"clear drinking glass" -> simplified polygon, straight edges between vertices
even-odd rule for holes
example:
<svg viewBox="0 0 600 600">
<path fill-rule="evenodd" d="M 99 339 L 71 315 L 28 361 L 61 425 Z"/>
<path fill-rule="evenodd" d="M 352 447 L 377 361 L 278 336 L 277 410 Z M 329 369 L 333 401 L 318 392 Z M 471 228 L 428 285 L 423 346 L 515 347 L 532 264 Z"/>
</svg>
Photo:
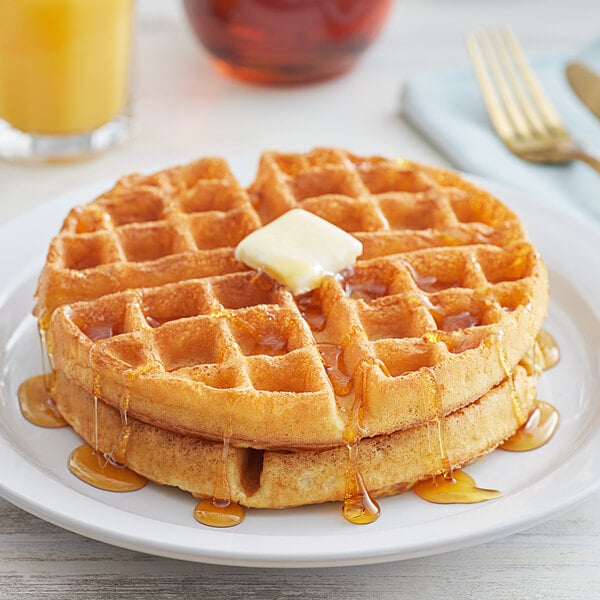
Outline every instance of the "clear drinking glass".
<svg viewBox="0 0 600 600">
<path fill-rule="evenodd" d="M 77 158 L 104 150 L 127 139 L 130 135 L 132 123 L 130 92 L 134 6 L 134 0 L 0 0 L 0 157 L 16 160 L 56 160 Z"/>
</svg>

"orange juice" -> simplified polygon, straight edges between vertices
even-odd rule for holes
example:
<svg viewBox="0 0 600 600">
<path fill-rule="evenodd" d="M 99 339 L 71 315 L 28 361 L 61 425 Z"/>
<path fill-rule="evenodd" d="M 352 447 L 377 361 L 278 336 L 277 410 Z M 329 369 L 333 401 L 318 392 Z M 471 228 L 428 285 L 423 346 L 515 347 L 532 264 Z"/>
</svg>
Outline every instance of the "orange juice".
<svg viewBox="0 0 600 600">
<path fill-rule="evenodd" d="M 22 132 L 43 135 L 66 135 L 89 132 L 105 124 L 122 112 L 128 102 L 133 0 L 0 0 L 0 118 Z"/>
</svg>

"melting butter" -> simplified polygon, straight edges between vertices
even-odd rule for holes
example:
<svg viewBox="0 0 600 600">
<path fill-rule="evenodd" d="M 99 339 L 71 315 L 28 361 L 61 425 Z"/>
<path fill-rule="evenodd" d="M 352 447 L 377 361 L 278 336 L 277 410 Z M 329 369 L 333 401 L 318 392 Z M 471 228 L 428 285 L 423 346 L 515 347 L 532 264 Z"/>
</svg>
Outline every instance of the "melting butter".
<svg viewBox="0 0 600 600">
<path fill-rule="evenodd" d="M 323 219 L 303 209 L 292 209 L 267 225 L 244 238 L 237 246 L 235 252 L 236 259 L 254 268 L 262 270 L 274 279 L 290 288 L 293 294 L 298 295 L 317 288 L 326 275 L 333 275 L 354 264 L 357 258 L 362 252 L 362 243 L 343 230 Z"/>
</svg>

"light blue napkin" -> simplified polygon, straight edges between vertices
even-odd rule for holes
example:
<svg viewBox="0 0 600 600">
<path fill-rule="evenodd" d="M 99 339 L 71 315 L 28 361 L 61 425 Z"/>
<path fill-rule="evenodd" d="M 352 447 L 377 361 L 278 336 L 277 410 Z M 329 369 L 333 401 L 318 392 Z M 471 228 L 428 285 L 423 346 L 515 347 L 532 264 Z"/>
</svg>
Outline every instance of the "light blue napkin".
<svg viewBox="0 0 600 600">
<path fill-rule="evenodd" d="M 419 74 L 407 80 L 403 91 L 402 110 L 404 117 L 439 149 L 457 169 L 511 184 L 531 191 L 540 199 L 600 222 L 600 173 L 580 162 L 563 165 L 540 165 L 526 162 L 512 155 L 497 137 L 488 118 L 474 74 L 469 70 L 459 71 L 455 70 Z M 570 88 L 564 73 L 565 66 L 572 60 L 580 60 L 600 74 L 600 43 L 596 43 L 580 55 L 543 60 L 532 63 L 536 73 L 563 119 L 567 128 L 586 150 L 600 161 L 600 121 L 582 103 Z"/>
</svg>

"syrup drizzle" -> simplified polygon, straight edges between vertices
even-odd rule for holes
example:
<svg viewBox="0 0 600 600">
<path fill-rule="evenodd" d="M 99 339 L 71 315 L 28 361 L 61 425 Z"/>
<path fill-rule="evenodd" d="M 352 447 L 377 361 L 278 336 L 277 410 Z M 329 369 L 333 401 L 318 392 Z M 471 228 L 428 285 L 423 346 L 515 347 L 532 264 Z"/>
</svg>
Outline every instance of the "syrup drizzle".
<svg viewBox="0 0 600 600">
<path fill-rule="evenodd" d="M 380 508 L 376 501 L 372 499 L 362 477 L 360 470 L 358 454 L 360 441 L 366 432 L 362 426 L 363 396 L 367 371 L 367 361 L 363 361 L 363 363 L 359 364 L 356 371 L 360 374 L 355 387 L 354 399 L 343 435 L 348 453 L 345 482 L 345 493 L 342 508 L 342 515 L 349 522 L 355 524 L 367 524 L 376 521 L 380 514 Z"/>
<path fill-rule="evenodd" d="M 556 342 L 552 335 L 547 331 L 542 329 L 539 332 L 536 339 L 538 347 L 541 353 L 542 370 L 546 370 L 554 366 L 560 361 L 560 352 Z"/>
<path fill-rule="evenodd" d="M 169 319 L 160 319 L 153 317 L 149 315 L 145 315 L 145 319 L 148 325 L 153 328 L 157 328 L 163 325 Z"/>
<path fill-rule="evenodd" d="M 100 453 L 87 444 L 85 444 L 73 450 L 68 459 L 68 468 L 76 477 L 92 486 L 106 491 L 123 492 L 138 490 L 146 485 L 147 479 L 135 472 L 115 462 L 106 454 Z"/>
<path fill-rule="evenodd" d="M 346 280 L 345 283 L 345 291 L 346 295 L 353 299 L 360 299 L 368 303 L 378 298 L 388 295 L 388 289 L 385 283 L 375 281 L 353 282 Z"/>
<path fill-rule="evenodd" d="M 445 476 L 441 479 L 437 477 L 419 482 L 413 488 L 416 494 L 425 500 L 436 503 L 476 503 L 497 497 L 502 494 L 495 490 L 477 489 L 472 478 L 461 470 L 455 470 L 450 477 Z M 552 438 L 560 419 L 558 411 L 548 403 L 539 400 L 523 426 L 499 448 L 509 451 L 517 452 L 534 450 L 544 445 Z M 544 330 L 540 330 L 531 350 L 522 362 L 530 375 L 538 374 L 543 370 L 553 366 L 559 361 L 559 350 L 553 337 Z M 509 365 L 500 332 L 500 361 L 507 376 L 513 383 L 512 393 L 517 394 L 512 377 L 512 369 Z M 512 396 L 516 416 L 518 409 L 523 410 L 519 399 Z M 538 352 L 541 356 L 539 361 L 536 360 Z"/>
<path fill-rule="evenodd" d="M 323 342 L 317 344 L 325 369 L 333 388 L 338 403 L 343 411 L 347 413 L 347 419 L 343 435 L 348 453 L 346 467 L 344 500 L 342 506 L 342 515 L 349 522 L 355 524 L 366 524 L 374 522 L 380 515 L 379 505 L 371 497 L 365 484 L 360 470 L 358 457 L 360 440 L 366 432 L 361 424 L 363 406 L 362 399 L 367 360 L 357 366 L 354 375 L 348 375 L 344 360 L 344 348 L 351 339 L 354 329 L 346 337 L 342 345 Z M 358 380 L 360 385 L 354 386 L 355 376 L 358 372 L 361 376 Z M 354 388 L 354 396 L 350 396 Z"/>
<path fill-rule="evenodd" d="M 51 389 L 52 379 L 52 356 L 48 337 L 49 318 L 45 312 L 40 318 L 38 324 L 38 331 L 41 354 L 42 374 L 45 379 L 45 384 L 48 391 Z"/>
<path fill-rule="evenodd" d="M 112 325 L 108 323 L 98 323 L 92 324 L 86 328 L 84 332 L 89 339 L 94 342 L 104 339 L 111 338 L 115 333 Z"/>
<path fill-rule="evenodd" d="M 413 489 L 419 497 L 429 502 L 440 504 L 465 504 L 478 503 L 502 496 L 502 493 L 496 490 L 478 488 L 475 483 L 472 477 L 460 469 L 455 469 L 451 477 L 439 476 L 416 483 Z"/>
<path fill-rule="evenodd" d="M 346 477 L 346 485 L 345 496 L 342 507 L 342 514 L 345 519 L 353 524 L 369 524 L 377 520 L 380 514 L 380 508 L 378 504 L 370 495 L 366 487 L 358 466 L 358 441 L 347 445 L 348 453 L 348 459 Z"/>
<path fill-rule="evenodd" d="M 425 275 L 421 273 L 410 263 L 405 261 L 404 263 L 414 281 L 419 289 L 426 293 L 435 293 L 447 289 L 455 287 L 460 287 L 461 283 L 460 281 L 446 281 L 448 282 L 440 281 L 435 275 Z"/>
<path fill-rule="evenodd" d="M 452 476 L 452 467 L 448 457 L 445 445 L 443 429 L 443 410 L 441 389 L 434 370 L 429 367 L 423 368 L 423 373 L 426 377 L 428 381 L 431 398 L 432 398 L 435 412 L 435 423 L 437 435 L 437 446 L 439 461 L 439 469 L 446 476 Z M 429 424 L 427 430 L 429 434 Z"/>
<path fill-rule="evenodd" d="M 538 359 L 539 349 L 534 336 L 533 343 L 529 351 L 523 356 L 519 362 L 519 365 L 524 368 L 529 376 L 535 376 L 539 375 L 542 371 L 543 363 Z"/>
<path fill-rule="evenodd" d="M 93 450 L 98 453 L 98 432 L 99 434 L 98 427 L 98 398 L 95 394 L 93 397 L 93 406 L 94 416 L 93 420 L 94 426 L 93 424 L 94 434 L 94 441 Z"/>
<path fill-rule="evenodd" d="M 338 345 L 325 342 L 319 342 L 317 346 L 322 358 L 325 369 L 333 387 L 336 396 L 347 396 L 353 388 L 354 380 L 352 376 L 347 374 L 345 367 L 343 355 L 343 348 Z"/>
<path fill-rule="evenodd" d="M 69 425 L 60 413 L 52 397 L 53 373 L 52 349 L 48 336 L 48 331 L 51 315 L 46 311 L 40 317 L 38 321 L 38 333 L 40 345 L 42 371 L 42 375 L 30 377 L 19 386 L 18 393 L 19 404 L 22 415 L 31 423 L 45 428 L 58 428 Z"/>
<path fill-rule="evenodd" d="M 254 346 L 251 351 L 251 354 L 264 354 L 272 356 L 284 355 L 288 350 L 287 346 L 288 342 L 287 338 L 277 331 L 271 331 L 258 336 L 257 332 L 253 332 L 252 338 L 254 342 Z"/>
<path fill-rule="evenodd" d="M 231 500 L 231 490 L 227 472 L 228 459 L 233 431 L 230 414 L 226 429 L 223 434 L 223 442 L 222 451 L 219 463 L 219 472 L 216 478 L 214 493 L 212 498 L 202 498 L 196 505 L 194 509 L 194 518 L 201 524 L 213 527 L 224 528 L 239 525 L 245 518 L 245 508 Z"/>
<path fill-rule="evenodd" d="M 432 368 L 425 368 L 424 372 L 429 380 L 436 413 L 435 426 L 437 441 L 437 448 L 439 459 L 439 470 L 443 475 L 419 482 L 412 488 L 418 496 L 427 501 L 434 503 L 477 503 L 492 499 L 502 495 L 500 491 L 477 488 L 471 477 L 459 469 L 453 469 L 446 450 L 444 437 L 443 410 L 441 396 L 441 388 Z M 439 335 L 435 332 L 428 332 L 422 337 L 430 343 L 436 343 L 440 341 Z M 432 453 L 429 422 L 427 428 L 430 449 Z"/>
<path fill-rule="evenodd" d="M 215 490 L 212 498 L 203 498 L 197 504 L 194 510 L 194 518 L 202 524 L 209 526 L 221 528 L 235 526 L 241 523 L 245 516 L 245 508 L 231 500 L 230 487 L 226 470 L 226 463 L 230 446 L 230 437 L 224 437 L 222 454 L 219 467 L 220 473 L 216 480 Z"/>
<path fill-rule="evenodd" d="M 501 449 L 516 452 L 533 450 L 546 444 L 553 436 L 559 424 L 560 416 L 555 407 L 548 403 L 538 399 L 536 405 L 525 423 L 505 442 L 500 447 Z M 559 349 L 552 335 L 545 330 L 540 330 L 529 356 L 525 356 L 524 365 L 530 374 L 538 374 L 543 370 L 553 367 L 560 359 Z"/>
<path fill-rule="evenodd" d="M 442 316 L 440 326 L 443 331 L 457 331 L 478 326 L 480 323 L 480 319 L 469 311 L 462 311 L 455 314 Z"/>
<path fill-rule="evenodd" d="M 131 433 L 131 427 L 129 423 L 128 415 L 130 396 L 128 392 L 122 397 L 120 406 L 121 424 L 121 429 L 118 441 L 115 447 L 110 454 L 111 457 L 118 462 L 126 462 L 127 447 Z"/>
<path fill-rule="evenodd" d="M 513 369 L 508 360 L 506 348 L 504 340 L 504 330 L 499 330 L 497 335 L 498 343 L 498 352 L 500 363 L 511 388 L 510 391 L 513 408 L 514 413 L 518 423 L 521 424 L 525 422 L 527 417 L 524 410 L 514 382 L 513 373 Z"/>
<path fill-rule="evenodd" d="M 304 319 L 308 324 L 310 328 L 313 332 L 320 332 L 325 329 L 327 322 L 327 318 L 321 306 L 317 301 L 318 296 L 316 292 L 310 292 L 301 296 L 296 299 L 297 305 Z"/>
</svg>

